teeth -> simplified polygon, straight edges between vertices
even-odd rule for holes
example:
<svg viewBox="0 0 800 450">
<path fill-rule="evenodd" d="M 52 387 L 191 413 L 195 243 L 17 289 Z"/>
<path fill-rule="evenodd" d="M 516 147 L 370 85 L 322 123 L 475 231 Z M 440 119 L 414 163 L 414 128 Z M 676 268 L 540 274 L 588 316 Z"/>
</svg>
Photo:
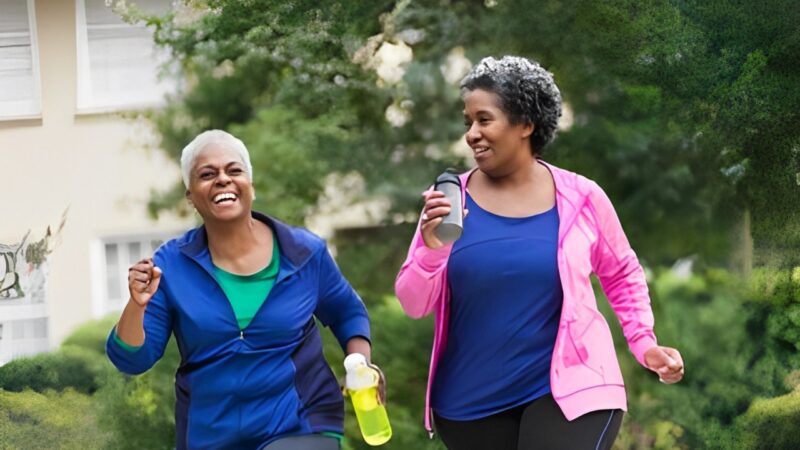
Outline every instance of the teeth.
<svg viewBox="0 0 800 450">
<path fill-rule="evenodd" d="M 236 195 L 232 193 L 221 193 L 217 195 L 216 195 L 213 200 L 216 203 L 220 203 L 221 201 L 228 200 L 234 200 L 236 199 Z"/>
<path fill-rule="evenodd" d="M 484 152 L 488 150 L 489 150 L 488 146 L 487 148 L 476 148 L 475 150 L 475 154 L 483 153 Z"/>
</svg>

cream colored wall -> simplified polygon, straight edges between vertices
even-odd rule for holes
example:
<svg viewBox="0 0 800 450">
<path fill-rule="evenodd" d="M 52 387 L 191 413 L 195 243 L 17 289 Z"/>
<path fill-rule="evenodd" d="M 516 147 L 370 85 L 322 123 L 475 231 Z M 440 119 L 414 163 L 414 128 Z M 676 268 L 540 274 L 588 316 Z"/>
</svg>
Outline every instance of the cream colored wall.
<svg viewBox="0 0 800 450">
<path fill-rule="evenodd" d="M 178 166 L 153 147 L 153 135 L 145 121 L 126 120 L 113 116 L 76 116 L 76 71 L 75 2 L 67 0 L 36 0 L 36 9 L 41 78 L 42 120 L 0 122 L 0 166 L 3 200 L 0 207 L 0 242 L 16 243 L 29 228 L 33 240 L 41 239 L 47 225 L 57 226 L 64 208 L 70 207 L 61 245 L 51 255 L 47 297 L 50 321 L 50 343 L 55 347 L 80 324 L 92 318 L 92 274 L 90 268 L 90 246 L 93 240 L 110 235 L 186 229 L 191 222 L 164 216 L 157 224 L 148 218 L 145 207 L 151 189 L 167 188 L 180 178 Z"/>
</svg>

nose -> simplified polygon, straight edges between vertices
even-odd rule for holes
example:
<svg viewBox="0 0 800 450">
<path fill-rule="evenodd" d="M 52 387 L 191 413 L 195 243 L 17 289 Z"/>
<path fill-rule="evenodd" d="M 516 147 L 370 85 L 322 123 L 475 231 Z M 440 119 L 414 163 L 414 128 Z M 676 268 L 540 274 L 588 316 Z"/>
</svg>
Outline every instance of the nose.
<svg viewBox="0 0 800 450">
<path fill-rule="evenodd" d="M 216 179 L 216 184 L 225 186 L 231 182 L 231 177 L 224 171 L 220 171 Z"/>
<path fill-rule="evenodd" d="M 467 130 L 465 134 L 466 143 L 470 145 L 477 143 L 481 139 L 481 135 L 479 130 L 477 126 L 477 122 L 473 122 Z"/>
</svg>

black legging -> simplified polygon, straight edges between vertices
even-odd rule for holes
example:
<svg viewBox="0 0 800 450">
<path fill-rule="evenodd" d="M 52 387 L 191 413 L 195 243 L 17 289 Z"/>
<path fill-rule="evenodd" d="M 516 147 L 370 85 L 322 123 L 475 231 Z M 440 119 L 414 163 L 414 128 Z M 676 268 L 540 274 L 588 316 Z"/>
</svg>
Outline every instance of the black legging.
<svg viewBox="0 0 800 450">
<path fill-rule="evenodd" d="M 572 421 L 567 421 L 551 395 L 548 394 L 531 402 L 491 416 L 479 419 L 466 421 L 455 421 L 443 418 L 434 412 L 434 419 L 436 430 L 449 450 L 609 450 L 614 442 L 622 421 L 623 413 L 620 409 L 595 411 L 584 415 Z"/>
<path fill-rule="evenodd" d="M 261 450 L 336 450 L 340 449 L 339 440 L 333 437 L 319 434 L 308 434 L 310 435 L 295 436 L 283 438 L 272 442 Z"/>
</svg>

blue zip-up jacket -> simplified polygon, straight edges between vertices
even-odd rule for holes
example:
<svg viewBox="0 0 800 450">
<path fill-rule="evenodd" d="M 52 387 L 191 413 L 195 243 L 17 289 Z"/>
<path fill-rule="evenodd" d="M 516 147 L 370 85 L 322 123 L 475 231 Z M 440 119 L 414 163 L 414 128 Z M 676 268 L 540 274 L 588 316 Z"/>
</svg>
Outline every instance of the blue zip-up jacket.
<svg viewBox="0 0 800 450">
<path fill-rule="evenodd" d="M 323 356 L 321 339 L 313 316 L 331 328 L 343 349 L 349 339 L 359 336 L 369 339 L 369 323 L 365 306 L 337 268 L 322 239 L 303 229 L 289 226 L 255 211 L 253 217 L 269 225 L 276 234 L 281 253 L 279 273 L 271 292 L 248 326 L 241 333 L 230 303 L 215 278 L 205 230 L 202 226 L 166 243 L 155 252 L 154 262 L 163 272 L 159 287 L 147 306 L 144 318 L 145 341 L 142 347 L 132 352 L 121 347 L 111 333 L 106 345 L 107 354 L 115 366 L 124 373 L 139 374 L 146 371 L 162 356 L 170 335 L 174 333 L 182 358 L 176 374 L 176 449 L 196 448 L 259 449 L 280 437 L 323 432 L 343 433 L 343 399 L 336 379 Z"/>
</svg>

